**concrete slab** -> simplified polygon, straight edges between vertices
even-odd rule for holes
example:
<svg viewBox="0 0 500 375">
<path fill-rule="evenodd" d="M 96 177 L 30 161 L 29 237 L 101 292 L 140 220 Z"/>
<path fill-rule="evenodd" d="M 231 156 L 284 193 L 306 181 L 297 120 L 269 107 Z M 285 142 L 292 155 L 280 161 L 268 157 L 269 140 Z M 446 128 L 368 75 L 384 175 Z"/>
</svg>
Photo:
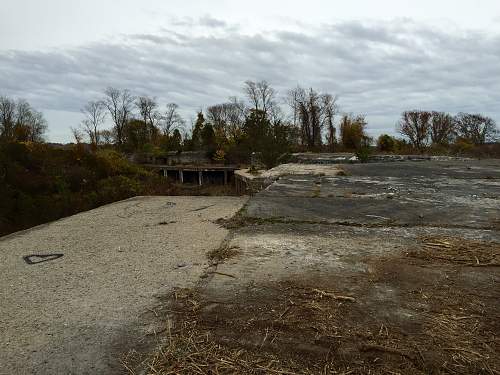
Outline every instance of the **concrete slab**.
<svg viewBox="0 0 500 375">
<path fill-rule="evenodd" d="M 173 310 L 183 312 L 175 314 L 177 327 L 196 321 L 201 344 L 204 337 L 211 337 L 211 344 L 245 353 L 256 362 L 276 364 L 273 373 L 301 373 L 322 374 L 327 367 L 331 373 L 381 374 L 385 373 L 416 374 L 447 373 L 443 369 L 456 369 L 458 374 L 480 373 L 482 368 L 500 369 L 500 348 L 497 343 L 498 313 L 500 308 L 498 254 L 500 247 L 500 231 L 430 227 L 379 227 L 375 228 L 311 223 L 271 222 L 244 226 L 234 231 L 228 244 L 235 255 L 217 266 L 217 271 L 206 275 L 205 281 L 185 302 L 171 301 Z M 215 356 L 211 361 L 213 368 L 220 368 L 230 362 L 245 367 L 248 359 L 219 362 Z M 173 368 L 187 366 L 192 362 L 188 360 L 202 348 L 184 354 L 187 359 L 185 363 L 165 362 Z M 481 267 L 493 263 L 497 266 Z"/>
<path fill-rule="evenodd" d="M 247 169 L 237 170 L 235 174 L 237 190 L 241 193 L 246 193 L 253 194 L 262 190 L 280 178 L 286 176 L 292 176 L 296 175 L 301 176 L 316 176 L 333 177 L 343 173 L 344 171 L 341 166 L 313 164 L 286 163 L 288 164 L 282 164 L 268 170 L 258 170 L 252 173 Z"/>
<path fill-rule="evenodd" d="M 402 162 L 348 165 L 344 167 L 348 176 L 286 176 L 281 178 L 254 197 L 247 206 L 246 215 L 250 217 L 270 219 L 275 218 L 303 221 L 318 221 L 376 225 L 380 224 L 402 226 L 406 225 L 483 228 L 500 228 L 500 161 L 465 161 L 435 162 L 427 161 L 419 163 Z"/>
<path fill-rule="evenodd" d="M 0 267 L 0 374 L 102 374 L 123 373 L 123 368 L 119 362 L 121 353 L 142 343 L 158 328 L 152 313 L 147 320 L 144 314 L 158 302 L 154 296 L 163 295 L 176 287 L 194 287 L 207 266 L 206 253 L 220 246 L 228 231 L 213 223 L 217 219 L 232 216 L 246 202 L 243 197 L 137 197 L 73 216 L 48 224 L 0 238 L 0 252 L 3 257 Z M 55 259 L 32 257 L 33 262 L 45 261 L 29 265 L 23 259 L 24 255 L 62 253 L 62 257 Z"/>
<path fill-rule="evenodd" d="M 356 282 L 357 278 L 366 277 L 371 273 L 370 264 L 376 259 L 388 259 L 405 255 L 408 250 L 416 246 L 418 239 L 437 236 L 461 238 L 465 240 L 469 240 L 500 243 L 500 232 L 490 230 L 460 229 L 451 229 L 435 227 L 417 227 L 407 228 L 385 227 L 376 228 L 302 223 L 270 223 L 258 225 L 249 225 L 234 231 L 228 244 L 231 248 L 239 250 L 237 255 L 218 265 L 219 274 L 215 274 L 206 285 L 204 292 L 214 299 L 222 302 L 229 301 L 236 295 L 246 292 L 249 285 L 257 285 L 265 283 L 275 283 L 284 280 L 297 280 L 323 277 L 344 280 L 344 293 L 360 294 Z M 465 274 L 481 275 L 485 271 L 468 268 L 460 270 Z M 496 272 L 492 280 L 493 284 L 500 282 L 500 272 Z M 235 279 L 225 276 L 225 274 L 234 275 Z"/>
<path fill-rule="evenodd" d="M 155 353 L 145 361 L 160 372 L 197 372 L 200 361 L 205 372 L 245 373 L 253 367 L 265 373 L 437 374 L 441 373 L 474 374 L 489 369 L 492 374 L 500 370 L 498 337 L 500 300 L 497 286 L 500 281 L 500 220 L 500 161 L 458 161 L 444 163 L 432 161 L 354 165 L 345 166 L 347 176 L 297 175 L 283 176 L 252 198 L 238 216 L 227 224 L 232 228 L 214 266 L 205 273 L 197 288 L 167 296 L 164 305 L 178 333 L 164 339 L 180 344 Z"/>
</svg>

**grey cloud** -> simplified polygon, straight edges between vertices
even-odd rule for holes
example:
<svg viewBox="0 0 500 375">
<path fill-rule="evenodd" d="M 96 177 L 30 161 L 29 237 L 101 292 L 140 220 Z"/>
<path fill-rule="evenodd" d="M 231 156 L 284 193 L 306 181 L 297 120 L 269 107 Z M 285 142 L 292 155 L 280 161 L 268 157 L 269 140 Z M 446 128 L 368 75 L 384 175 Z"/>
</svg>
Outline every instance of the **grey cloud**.
<svg viewBox="0 0 500 375">
<path fill-rule="evenodd" d="M 175 39 L 167 36 L 163 36 L 147 34 L 136 34 L 131 36 L 130 35 L 130 39 L 134 39 L 140 42 L 147 41 L 145 42 L 150 42 L 156 44 L 163 44 L 167 42 L 173 43 L 177 43 Z"/>
<path fill-rule="evenodd" d="M 277 31 L 250 35 L 242 33 L 224 22 L 207 16 L 198 21 L 197 25 L 217 29 L 217 33 L 192 33 L 175 29 L 160 32 L 122 37 L 119 41 L 94 43 L 76 48 L 31 52 L 11 51 L 0 54 L 0 94 L 24 97 L 40 108 L 65 111 L 78 111 L 86 101 L 98 97 L 106 86 L 126 87 L 138 94 L 151 94 L 165 103 L 175 100 L 188 115 L 200 108 L 224 100 L 230 95 L 242 95 L 242 83 L 248 79 L 267 79 L 283 94 L 298 83 L 339 94 L 342 110 L 367 114 L 371 131 L 376 134 L 393 128 L 402 111 L 411 108 L 438 109 L 454 113 L 465 110 L 483 112 L 500 121 L 500 47 L 500 35 L 463 30 L 453 33 L 427 27 L 402 19 L 384 23 L 347 22 L 306 28 L 302 31 Z M 183 26 L 193 25 L 194 20 L 182 19 Z"/>
<path fill-rule="evenodd" d="M 200 25 L 205 26 L 213 28 L 223 28 L 227 27 L 227 23 L 225 21 L 214 18 L 208 15 L 205 16 L 200 18 Z"/>
</svg>

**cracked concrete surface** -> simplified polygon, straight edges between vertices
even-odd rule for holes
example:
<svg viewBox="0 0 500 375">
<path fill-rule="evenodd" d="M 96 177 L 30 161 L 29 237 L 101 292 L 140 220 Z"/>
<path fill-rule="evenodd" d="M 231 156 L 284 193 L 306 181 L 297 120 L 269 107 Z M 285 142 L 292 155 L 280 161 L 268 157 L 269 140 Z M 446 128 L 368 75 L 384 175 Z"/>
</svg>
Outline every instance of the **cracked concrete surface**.
<svg viewBox="0 0 500 375">
<path fill-rule="evenodd" d="M 500 227 L 500 161 L 496 160 L 470 161 L 428 162 L 413 163 L 405 162 L 358 164 L 343 166 L 348 176 L 327 177 L 323 176 L 284 176 L 251 199 L 247 208 L 247 215 L 251 217 L 264 218 L 286 218 L 290 220 L 302 220 L 377 225 L 466 227 L 471 228 L 496 229 Z"/>
<path fill-rule="evenodd" d="M 0 329 L 7 333 L 2 336 L 0 362 L 7 363 L 6 373 L 119 373 L 117 357 L 159 328 L 172 313 L 158 323 L 149 309 L 169 306 L 165 299 L 174 287 L 195 289 L 199 293 L 202 317 L 219 337 L 236 345 L 255 342 L 260 352 L 270 324 L 242 329 L 256 319 L 244 315 L 252 305 L 252 296 L 259 296 L 254 311 L 279 315 L 284 311 L 289 298 L 282 291 L 273 295 L 270 288 L 290 283 L 356 296 L 356 304 L 333 306 L 339 309 L 337 326 L 347 336 L 336 344 L 341 353 L 351 353 L 347 365 L 374 362 L 354 346 L 384 325 L 396 336 L 376 339 L 391 347 L 393 338 L 410 348 L 415 339 L 429 334 L 427 317 L 451 309 L 449 313 L 475 318 L 474 323 L 483 324 L 489 332 L 498 332 L 494 318 L 498 308 L 499 268 L 476 267 L 445 261 L 415 259 L 407 256 L 408 251 L 422 251 L 424 237 L 454 238 L 465 243 L 479 241 L 487 248 L 500 243 L 500 160 L 462 161 L 453 160 L 412 163 L 399 162 L 345 165 L 346 176 L 306 175 L 284 176 L 249 200 L 241 214 L 243 225 L 229 233 L 212 222 L 218 218 L 231 216 L 245 203 L 244 199 L 228 197 L 210 198 L 181 197 L 139 198 L 104 207 L 0 240 L 0 251 L 7 256 L 1 267 L 2 303 L 0 307 Z M 271 349 L 277 351 L 304 344 L 329 350 L 330 344 L 321 347 L 315 340 L 333 332 L 331 323 L 296 329 L 297 324 L 309 321 L 298 314 L 287 329 L 273 328 L 278 338 Z M 208 269 L 206 254 L 224 241 L 226 246 L 237 250 L 235 256 Z M 21 256 L 42 251 L 64 252 L 63 258 L 37 265 L 24 265 Z M 359 322 L 362 336 L 348 336 L 351 322 Z M 490 345 L 492 366 L 497 365 L 498 346 Z M 437 347 L 430 345 L 425 353 L 429 367 Z M 439 359 L 448 363 L 454 354 L 444 350 Z M 477 353 L 485 348 L 473 345 L 470 349 Z M 419 345 L 428 345 L 433 340 L 426 338 Z M 391 364 L 391 359 L 383 356 L 384 363 Z M 286 316 L 293 320 L 295 311 Z M 399 338 L 398 331 L 407 332 Z"/>
<path fill-rule="evenodd" d="M 232 256 L 217 265 L 217 272 L 212 272 L 196 290 L 198 311 L 192 320 L 219 345 L 249 351 L 259 359 L 266 354 L 277 355 L 282 364 L 291 358 L 302 365 L 295 373 L 324 373 L 326 366 L 334 373 L 378 374 L 397 373 L 406 374 L 455 373 L 464 375 L 486 371 L 493 373 L 499 370 L 498 320 L 500 271 L 498 267 L 500 236 L 500 160 L 453 160 L 444 162 L 428 161 L 417 163 L 402 162 L 344 165 L 347 176 L 295 175 L 283 176 L 251 198 L 233 224 L 234 229 L 228 238 L 227 247 L 233 250 Z M 353 303 L 323 298 L 321 291 L 354 299 Z M 375 345 L 378 351 L 371 353 L 364 350 L 365 345 Z M 417 349 L 418 359 L 396 353 L 414 353 Z M 180 323 L 184 316 L 176 316 Z"/>
</svg>

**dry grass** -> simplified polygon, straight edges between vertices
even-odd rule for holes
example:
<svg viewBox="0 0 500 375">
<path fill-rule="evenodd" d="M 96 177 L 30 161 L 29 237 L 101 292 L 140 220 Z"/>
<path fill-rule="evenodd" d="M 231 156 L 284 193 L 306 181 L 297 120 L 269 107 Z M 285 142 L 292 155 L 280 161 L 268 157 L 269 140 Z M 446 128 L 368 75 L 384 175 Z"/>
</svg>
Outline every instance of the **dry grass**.
<svg viewBox="0 0 500 375">
<path fill-rule="evenodd" d="M 220 247 L 209 252 L 207 255 L 211 263 L 216 264 L 220 263 L 235 256 L 239 254 L 240 252 L 238 247 L 230 247 L 226 245 L 228 244 L 222 244 L 224 245 Z"/>
<path fill-rule="evenodd" d="M 190 290 L 178 290 L 171 298 L 172 323 L 168 323 L 163 339 L 164 343 L 153 355 L 143 358 L 130 355 L 123 361 L 130 374 L 138 374 L 135 368 L 147 368 L 147 374 L 441 374 L 498 374 L 498 340 L 491 325 L 479 310 L 469 311 L 465 303 L 453 304 L 457 296 L 448 297 L 444 294 L 432 298 L 442 311 L 427 310 L 419 319 L 421 330 L 411 333 L 406 332 L 407 328 L 392 320 L 381 321 L 374 317 L 365 295 L 357 297 L 331 289 L 319 289 L 294 282 L 277 285 L 227 301 L 212 301 Z M 485 301 L 471 299 L 471 304 L 479 306 Z M 373 292 L 367 289 L 367 295 Z"/>
<path fill-rule="evenodd" d="M 500 243 L 493 242 L 471 241 L 460 238 L 446 237 L 424 237 L 419 239 L 420 244 L 420 248 L 410 251 L 408 255 L 412 257 L 427 260 L 433 260 L 442 261 L 470 266 L 499 266 L 500 250 Z"/>
<path fill-rule="evenodd" d="M 457 373 L 462 374 L 482 372 L 486 374 L 493 374 L 495 373 L 489 363 L 496 354 L 489 345 L 494 338 L 490 337 L 480 337 L 484 334 L 480 333 L 481 324 L 479 320 L 480 316 L 457 316 L 449 312 L 430 316 L 427 322 L 428 335 L 440 351 L 449 352 L 448 361 L 442 364 L 443 368 L 451 373 Z"/>
<path fill-rule="evenodd" d="M 285 363 L 277 357 L 272 355 L 257 355 L 244 349 L 233 349 L 215 341 L 210 332 L 197 329 L 196 320 L 192 322 L 182 322 L 176 332 L 170 334 L 166 345 L 153 357 L 148 359 L 147 364 L 150 374 L 230 374 L 310 374 L 299 369 L 299 366 L 290 361 Z M 137 374 L 128 365 L 130 374 Z"/>
<path fill-rule="evenodd" d="M 133 351 L 129 352 L 122 360 L 123 365 L 129 374 L 135 375 L 142 374 L 183 374 L 187 375 L 194 374 L 310 374 L 314 373 L 305 369 L 299 364 L 295 363 L 291 360 L 284 360 L 271 353 L 232 347 L 218 340 L 210 330 L 201 322 L 199 314 L 203 306 L 196 292 L 188 289 L 174 291 L 172 298 L 172 311 L 177 316 L 173 321 L 168 318 L 166 325 L 164 343 L 152 356 L 145 356 Z"/>
<path fill-rule="evenodd" d="M 339 176 L 350 176 L 350 174 L 342 165 L 338 165 L 336 166 L 338 170 L 338 171 L 336 175 Z"/>
<path fill-rule="evenodd" d="M 488 264 L 496 260 L 498 244 L 443 237 L 420 238 L 420 249 L 411 257 L 376 258 L 370 265 L 371 274 L 349 278 L 332 274 L 313 277 L 304 273 L 301 278 L 269 283 L 254 284 L 237 294 L 215 297 L 202 290 L 177 290 L 168 300 L 168 318 L 161 347 L 146 358 L 131 354 L 124 360 L 124 366 L 133 374 L 372 374 L 425 374 L 500 375 L 499 307 L 498 292 L 492 280 L 498 274 L 495 268 L 462 268 L 470 263 Z M 381 289 L 394 290 L 394 298 L 376 297 Z M 222 253 L 213 255 L 223 259 L 229 249 L 221 248 Z M 145 368 L 147 372 L 137 372 L 137 368 Z"/>
</svg>

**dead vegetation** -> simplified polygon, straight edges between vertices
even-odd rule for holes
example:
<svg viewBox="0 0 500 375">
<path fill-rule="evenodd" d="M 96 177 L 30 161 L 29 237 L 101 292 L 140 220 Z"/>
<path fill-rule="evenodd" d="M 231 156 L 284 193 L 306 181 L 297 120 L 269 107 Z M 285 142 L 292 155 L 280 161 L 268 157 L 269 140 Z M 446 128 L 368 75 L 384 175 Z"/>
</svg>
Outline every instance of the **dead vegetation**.
<svg viewBox="0 0 500 375">
<path fill-rule="evenodd" d="M 207 256 L 209 260 L 212 264 L 218 264 L 239 254 L 239 248 L 237 247 L 230 247 L 225 242 L 222 246 L 209 252 Z"/>
<path fill-rule="evenodd" d="M 189 322 L 184 321 L 176 331 L 169 333 L 167 344 L 153 357 L 148 359 L 147 366 L 150 374 L 264 374 L 296 374 L 300 366 L 290 361 L 285 363 L 276 356 L 268 354 L 258 355 L 244 349 L 235 349 L 218 343 L 210 332 L 198 329 L 196 321 Z M 126 363 L 134 358 L 129 357 L 124 364 L 131 374 L 138 374 Z"/>
<path fill-rule="evenodd" d="M 189 290 L 177 291 L 170 299 L 169 312 L 169 324 L 164 337 L 165 345 L 152 356 L 140 359 L 152 374 L 433 374 L 486 374 L 495 375 L 500 373 L 498 307 L 497 291 L 479 287 L 471 288 L 449 273 L 454 288 L 436 289 L 425 284 L 423 275 L 418 285 L 403 276 L 411 269 L 401 268 L 401 258 L 391 262 L 374 264 L 375 272 L 372 278 L 345 282 L 333 277 L 318 279 L 291 280 L 273 284 L 249 286 L 244 293 L 224 298 L 207 295 Z M 398 288 L 398 301 L 383 301 L 373 298 L 381 285 Z M 358 283 L 358 293 L 353 293 L 351 283 Z M 130 360 L 126 366 L 135 374 Z"/>
<path fill-rule="evenodd" d="M 350 176 L 350 174 L 342 165 L 338 165 L 337 168 L 338 169 L 337 176 Z"/>
<path fill-rule="evenodd" d="M 195 290 L 178 290 L 167 299 L 165 325 L 161 338 L 163 343 L 154 354 L 144 357 L 132 352 L 123 362 L 130 374 L 371 374 L 500 375 L 500 297 L 494 281 L 498 279 L 498 269 L 486 267 L 496 265 L 499 249 L 498 243 L 465 240 L 461 238 L 436 236 L 419 238 L 418 247 L 405 254 L 384 258 L 378 257 L 368 260 L 368 272 L 347 277 L 333 273 L 314 276 L 305 273 L 280 282 L 252 283 L 236 292 L 215 294 L 202 288 Z M 233 255 L 236 250 L 226 246 L 210 255 L 218 263 Z M 228 282 L 237 276 L 214 271 L 227 277 Z"/>
<path fill-rule="evenodd" d="M 461 238 L 451 237 L 424 237 L 419 239 L 420 248 L 410 251 L 408 255 L 415 258 L 459 264 L 466 266 L 489 267 L 496 267 L 500 266 L 500 243 L 465 240 Z"/>
</svg>

